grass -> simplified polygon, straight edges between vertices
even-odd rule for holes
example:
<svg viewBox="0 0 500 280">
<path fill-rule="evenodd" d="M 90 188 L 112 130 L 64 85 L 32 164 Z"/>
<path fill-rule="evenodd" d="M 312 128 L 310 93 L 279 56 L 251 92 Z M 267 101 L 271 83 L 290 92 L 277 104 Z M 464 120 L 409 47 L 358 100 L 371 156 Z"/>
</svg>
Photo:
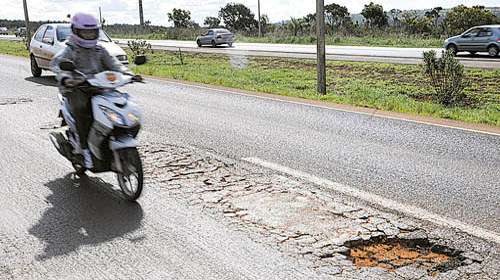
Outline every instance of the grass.
<svg viewBox="0 0 500 280">
<path fill-rule="evenodd" d="M 435 48 L 442 47 L 443 43 L 443 39 L 431 38 L 427 38 L 419 36 L 388 34 L 383 36 L 327 36 L 326 41 L 327 45 L 350 46 L 362 46 L 385 47 L 421 48 Z M 246 37 L 239 35 L 237 37 L 237 41 L 241 42 L 258 43 L 271 43 L 294 44 L 315 44 L 315 36 L 267 36 L 259 38 L 260 37 Z"/>
<path fill-rule="evenodd" d="M 435 48 L 442 47 L 444 39 L 434 38 L 415 35 L 398 34 L 394 33 L 389 33 L 385 34 L 380 34 L 359 36 L 339 35 L 327 35 L 326 42 L 328 45 L 349 46 L 362 46 L 385 47 L 421 48 Z M 238 34 L 236 38 L 236 42 L 249 43 L 267 43 L 290 44 L 315 44 L 316 40 L 315 36 L 304 36 L 268 35 L 261 37 L 251 37 Z M 119 34 L 111 33 L 110 35 L 115 38 L 128 38 L 154 40 L 183 40 L 194 41 L 196 37 L 196 33 L 190 34 L 174 34 L 152 33 L 131 35 L 129 34 Z"/>
<path fill-rule="evenodd" d="M 432 89 L 423 74 L 420 65 L 397 65 L 378 63 L 328 61 L 327 65 L 328 83 L 328 94 L 320 97 L 315 93 L 316 83 L 316 61 L 291 59 L 216 55 L 206 54 L 184 54 L 184 65 L 181 65 L 177 54 L 169 52 L 156 52 L 151 55 L 149 64 L 133 67 L 137 73 L 241 89 L 329 102 L 352 105 L 410 114 L 427 116 L 500 126 L 500 70 L 490 70 L 468 69 L 467 73 L 472 83 L 466 90 L 469 97 L 476 101 L 475 106 L 448 107 L 432 102 Z"/>
<path fill-rule="evenodd" d="M 327 62 L 328 86 L 327 95 L 319 96 L 315 93 L 316 83 L 316 64 L 314 60 L 215 55 L 183 53 L 184 65 L 180 64 L 178 53 L 158 51 L 152 54 L 148 64 L 140 66 L 133 66 L 133 70 L 138 73 L 240 89 L 330 102 L 404 113 L 493 125 L 500 128 L 500 70 L 466 69 L 470 84 L 465 91 L 471 99 L 476 100 L 474 106 L 448 107 L 432 102 L 432 90 L 419 65 L 397 65 L 380 63 L 331 61 Z M 14 42 L 0 41 L 0 53 L 22 56 L 29 56 L 22 43 Z"/>
<path fill-rule="evenodd" d="M 27 49 L 26 50 L 26 45 L 22 42 L 18 42 L 10 41 L 0 40 L 0 53 L 5 54 L 18 56 L 29 57 L 29 53 Z"/>
</svg>

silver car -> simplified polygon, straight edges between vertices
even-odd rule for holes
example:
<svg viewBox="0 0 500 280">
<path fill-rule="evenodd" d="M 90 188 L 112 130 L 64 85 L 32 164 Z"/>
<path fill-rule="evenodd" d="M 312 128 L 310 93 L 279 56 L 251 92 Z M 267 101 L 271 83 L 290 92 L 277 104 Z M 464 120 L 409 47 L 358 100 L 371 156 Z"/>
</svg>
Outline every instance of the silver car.
<svg viewBox="0 0 500 280">
<path fill-rule="evenodd" d="M 35 77 L 40 77 L 42 73 L 42 70 L 50 70 L 49 64 L 52 58 L 60 51 L 66 47 L 65 41 L 71 34 L 71 29 L 70 24 L 59 24 L 44 24 L 38 29 L 31 40 L 30 47 L 31 73 Z M 109 36 L 105 32 L 101 30 L 98 44 L 105 48 L 111 55 L 116 57 L 122 64 L 128 64 L 128 59 L 125 51 L 111 40 Z"/>
<path fill-rule="evenodd" d="M 445 49 L 450 50 L 455 54 L 459 52 L 466 51 L 474 55 L 478 52 L 487 52 L 491 57 L 495 57 L 499 55 L 500 51 L 500 25 L 486 25 L 484 26 L 480 26 L 474 27 L 468 30 L 462 34 L 448 39 L 445 41 L 444 46 Z"/>
<path fill-rule="evenodd" d="M 210 45 L 214 47 L 221 45 L 226 44 L 230 47 L 232 47 L 234 41 L 235 35 L 228 30 L 226 29 L 210 29 L 200 36 L 197 37 L 196 42 L 199 47 L 203 46 L 204 45 Z"/>
</svg>

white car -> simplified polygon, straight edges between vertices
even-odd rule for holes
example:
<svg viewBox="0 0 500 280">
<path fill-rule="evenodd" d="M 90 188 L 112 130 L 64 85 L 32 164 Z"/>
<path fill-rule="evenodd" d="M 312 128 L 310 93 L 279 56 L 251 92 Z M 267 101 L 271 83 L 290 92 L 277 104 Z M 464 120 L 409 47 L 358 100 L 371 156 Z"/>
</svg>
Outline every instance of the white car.
<svg viewBox="0 0 500 280">
<path fill-rule="evenodd" d="M 6 27 L 0 27 L 0 35 L 8 35 L 8 28 Z"/>
<path fill-rule="evenodd" d="M 56 54 L 67 46 L 65 43 L 66 39 L 71 35 L 71 28 L 70 24 L 54 23 L 56 24 L 45 24 L 39 27 L 32 39 L 30 45 L 30 50 L 31 72 L 34 77 L 40 77 L 42 73 L 42 70 L 51 70 L 49 65 L 51 60 Z M 116 57 L 120 62 L 126 65 L 128 64 L 128 58 L 125 51 L 111 40 L 109 36 L 101 29 L 98 44 L 106 49 L 111 55 Z"/>
</svg>

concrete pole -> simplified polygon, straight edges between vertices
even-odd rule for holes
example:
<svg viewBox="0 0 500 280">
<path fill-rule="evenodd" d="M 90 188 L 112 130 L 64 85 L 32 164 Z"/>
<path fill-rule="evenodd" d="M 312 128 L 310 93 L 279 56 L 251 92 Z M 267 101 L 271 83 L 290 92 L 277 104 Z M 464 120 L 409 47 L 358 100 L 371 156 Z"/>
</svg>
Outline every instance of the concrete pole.
<svg viewBox="0 0 500 280">
<path fill-rule="evenodd" d="M 102 16 L 102 11 L 100 6 L 99 9 L 99 20 L 101 27 L 103 25 Z"/>
<path fill-rule="evenodd" d="M 26 44 L 27 49 L 29 49 L 31 38 L 31 34 L 28 11 L 27 2 L 27 0 L 23 0 L 24 11 L 26 30 Z"/>
<path fill-rule="evenodd" d="M 258 33 L 260 38 L 262 35 L 261 19 L 261 13 L 260 4 L 260 0 L 258 0 Z"/>
<path fill-rule="evenodd" d="M 316 0 L 317 2 L 316 16 L 317 30 L 317 90 L 319 94 L 324 95 L 326 94 L 326 59 L 325 36 L 325 28 L 324 5 L 324 0 Z"/>
<path fill-rule="evenodd" d="M 142 26 L 144 26 L 144 22 L 143 9 L 142 0 L 139 0 L 139 8 L 140 24 Z"/>
</svg>

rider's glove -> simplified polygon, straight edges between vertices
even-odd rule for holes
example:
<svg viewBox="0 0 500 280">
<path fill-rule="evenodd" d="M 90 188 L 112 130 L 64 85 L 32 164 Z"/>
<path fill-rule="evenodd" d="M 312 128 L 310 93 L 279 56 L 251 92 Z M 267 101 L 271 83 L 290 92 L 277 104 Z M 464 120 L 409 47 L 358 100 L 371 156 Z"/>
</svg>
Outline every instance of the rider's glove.
<svg viewBox="0 0 500 280">
<path fill-rule="evenodd" d="M 78 79 L 66 78 L 62 80 L 62 85 L 66 87 L 72 88 L 82 84 L 84 82 L 80 79 Z"/>
</svg>

